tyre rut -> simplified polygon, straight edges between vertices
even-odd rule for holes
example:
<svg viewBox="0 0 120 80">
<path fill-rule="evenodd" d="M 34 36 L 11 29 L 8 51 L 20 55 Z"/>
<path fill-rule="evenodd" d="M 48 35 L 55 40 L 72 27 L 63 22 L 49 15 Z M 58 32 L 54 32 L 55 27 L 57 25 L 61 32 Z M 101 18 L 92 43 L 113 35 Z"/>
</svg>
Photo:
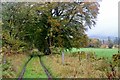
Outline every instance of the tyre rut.
<svg viewBox="0 0 120 80">
<path fill-rule="evenodd" d="M 44 70 L 44 71 L 46 74 L 48 78 L 48 80 L 52 80 L 52 77 L 48 70 L 43 63 L 41 59 L 41 56 L 39 56 L 40 63 L 42 67 Z"/>
</svg>

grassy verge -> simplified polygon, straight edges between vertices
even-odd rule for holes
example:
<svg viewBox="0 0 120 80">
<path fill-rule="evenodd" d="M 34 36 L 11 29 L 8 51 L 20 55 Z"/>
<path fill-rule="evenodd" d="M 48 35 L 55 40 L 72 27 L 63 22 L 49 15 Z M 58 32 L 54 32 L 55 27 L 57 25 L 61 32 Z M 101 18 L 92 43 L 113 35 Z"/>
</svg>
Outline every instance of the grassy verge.
<svg viewBox="0 0 120 80">
<path fill-rule="evenodd" d="M 83 59 L 79 60 L 78 56 L 74 56 L 74 57 L 70 55 L 66 54 L 65 57 L 65 63 L 63 66 L 62 62 L 61 55 L 54 55 L 46 56 L 42 57 L 42 60 L 47 68 L 54 78 L 108 78 L 108 75 L 112 74 L 111 73 L 111 69 L 109 65 L 109 61 L 108 63 L 107 61 L 103 59 L 97 60 L 87 59 Z"/>
<path fill-rule="evenodd" d="M 24 78 L 47 78 L 47 76 L 44 71 L 41 65 L 40 64 L 39 57 L 36 57 L 32 58 L 30 62 L 28 64 L 26 68 L 26 71 L 24 75 Z"/>
<path fill-rule="evenodd" d="M 29 58 L 27 55 L 23 54 L 11 54 L 13 55 L 9 55 L 5 56 L 6 61 L 5 65 L 4 62 L 2 66 L 3 66 L 3 70 L 2 74 L 3 78 L 18 78 L 18 77 L 20 74 L 24 65 Z"/>
</svg>

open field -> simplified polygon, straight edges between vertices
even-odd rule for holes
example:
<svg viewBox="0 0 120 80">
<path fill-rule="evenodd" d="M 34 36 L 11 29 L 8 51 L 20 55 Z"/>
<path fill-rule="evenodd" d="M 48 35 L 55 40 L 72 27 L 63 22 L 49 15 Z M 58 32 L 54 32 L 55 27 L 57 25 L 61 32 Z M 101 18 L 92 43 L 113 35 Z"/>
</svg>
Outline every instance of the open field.
<svg viewBox="0 0 120 80">
<path fill-rule="evenodd" d="M 91 52 L 96 52 L 94 53 L 98 56 L 96 57 L 99 57 L 112 58 L 113 53 L 114 54 L 117 54 L 118 53 L 118 49 L 109 49 L 95 48 L 83 48 L 77 49 L 73 48 L 72 50 L 67 52 L 67 53 L 71 53 L 80 51 Z"/>
</svg>

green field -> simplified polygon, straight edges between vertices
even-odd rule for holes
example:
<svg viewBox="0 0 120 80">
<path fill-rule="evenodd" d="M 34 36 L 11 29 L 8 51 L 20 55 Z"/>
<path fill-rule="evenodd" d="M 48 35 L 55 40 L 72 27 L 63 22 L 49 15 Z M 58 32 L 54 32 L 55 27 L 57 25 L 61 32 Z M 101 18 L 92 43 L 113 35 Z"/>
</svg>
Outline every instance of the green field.
<svg viewBox="0 0 120 80">
<path fill-rule="evenodd" d="M 102 57 L 111 58 L 113 54 L 117 54 L 118 53 L 118 49 L 109 49 L 95 48 L 79 48 L 81 49 L 72 48 L 72 50 L 65 52 L 67 53 L 71 53 L 80 51 L 91 52 L 96 52 L 94 53 L 98 56 L 96 57 Z"/>
</svg>

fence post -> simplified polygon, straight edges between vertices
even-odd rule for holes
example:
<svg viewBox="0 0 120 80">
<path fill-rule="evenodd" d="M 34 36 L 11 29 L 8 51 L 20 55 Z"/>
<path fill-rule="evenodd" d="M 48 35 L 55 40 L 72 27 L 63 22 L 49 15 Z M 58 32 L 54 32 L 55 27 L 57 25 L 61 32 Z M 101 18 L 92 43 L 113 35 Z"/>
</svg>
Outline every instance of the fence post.
<svg viewBox="0 0 120 80">
<path fill-rule="evenodd" d="M 81 52 L 78 52 L 79 60 L 80 62 L 81 58 L 80 59 L 81 55 L 80 57 Z"/>
<path fill-rule="evenodd" d="M 64 66 L 64 51 L 62 51 L 62 63 Z"/>
</svg>

